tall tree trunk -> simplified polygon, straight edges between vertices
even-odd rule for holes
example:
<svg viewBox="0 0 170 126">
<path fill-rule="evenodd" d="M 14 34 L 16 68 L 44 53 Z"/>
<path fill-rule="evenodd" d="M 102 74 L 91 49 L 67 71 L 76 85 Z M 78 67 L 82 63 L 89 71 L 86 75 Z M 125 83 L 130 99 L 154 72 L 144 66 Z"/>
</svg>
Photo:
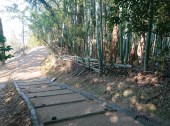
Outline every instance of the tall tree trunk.
<svg viewBox="0 0 170 126">
<path fill-rule="evenodd" d="M 126 54 L 125 59 L 125 64 L 127 64 L 128 60 L 129 48 L 130 39 L 130 35 L 128 33 L 127 37 L 126 46 L 126 52 L 125 56 Z"/>
<path fill-rule="evenodd" d="M 92 49 L 92 8 L 91 10 L 92 6 L 92 2 L 91 4 L 92 1 L 90 1 L 88 11 L 88 15 L 89 29 L 88 31 L 89 35 L 88 33 L 89 46 L 88 59 L 88 64 L 89 66 L 88 67 L 90 68 L 90 60 Z"/>
<path fill-rule="evenodd" d="M 120 23 L 119 27 L 120 41 L 120 48 L 119 46 L 120 50 L 120 64 L 123 64 L 124 62 L 123 49 L 123 42 L 122 29 L 122 25 Z"/>
<path fill-rule="evenodd" d="M 86 15 L 87 14 L 86 9 L 87 11 L 86 6 L 86 0 L 83 0 L 84 16 L 84 20 L 85 28 L 84 39 L 85 49 L 86 53 L 85 53 L 88 58 L 88 52 L 89 54 L 88 50 L 89 52 L 88 47 L 88 27 Z M 89 65 L 88 64 L 88 66 L 89 66 Z"/>
<path fill-rule="evenodd" d="M 104 54 L 104 60 L 106 60 L 106 56 L 107 52 L 106 54 L 107 50 L 107 38 L 108 30 L 107 23 L 107 19 L 105 17 L 105 41 L 104 45 L 105 49 Z M 105 2 L 104 6 L 105 10 L 105 15 L 107 18 L 107 7 Z"/>
<path fill-rule="evenodd" d="M 60 30 L 62 35 L 61 48 L 61 57 L 62 59 L 63 47 L 63 43 L 65 39 L 64 36 L 64 31 L 65 25 L 63 21 L 62 30 Z M 63 0 L 63 9 L 64 13 L 63 18 L 64 19 L 66 14 L 65 11 L 66 11 L 65 0 Z M 68 50 L 70 49 L 68 48 L 67 48 Z M 69 54 L 71 52 L 70 50 Z"/>
<path fill-rule="evenodd" d="M 140 64 L 142 60 L 142 56 L 144 49 L 144 44 L 145 46 L 144 42 L 144 38 L 143 35 L 140 35 L 140 37 L 137 50 L 137 54 L 139 61 Z"/>
<path fill-rule="evenodd" d="M 69 45 L 66 40 L 64 36 L 63 37 L 63 41 L 64 43 L 67 47 L 69 54 L 71 54 L 71 51 Z M 62 34 L 62 30 L 60 29 L 59 24 L 56 23 L 58 27 L 59 32 Z"/>
<path fill-rule="evenodd" d="M 153 48 L 152 57 L 155 57 L 155 51 L 157 38 L 157 37 L 156 33 L 155 36 Z"/>
<path fill-rule="evenodd" d="M 123 46 L 123 55 L 122 53 L 123 60 L 123 64 L 124 62 L 124 60 L 126 48 L 126 43 L 127 39 L 126 38 L 126 34 L 124 35 Z"/>
<path fill-rule="evenodd" d="M 129 57 L 129 64 L 133 65 L 133 63 L 136 59 L 137 52 L 135 51 L 137 51 L 136 47 L 136 43 L 135 36 L 134 32 L 132 32 L 132 38 L 133 42 L 131 51 Z"/>
<path fill-rule="evenodd" d="M 119 26 L 115 24 L 113 28 L 112 37 L 111 45 L 110 52 L 109 57 L 110 55 L 110 62 L 113 62 L 113 60 L 115 56 L 116 46 L 118 40 L 117 36 L 118 37 Z"/>
<path fill-rule="evenodd" d="M 145 33 L 142 34 L 144 43 L 142 52 L 141 63 L 141 68 L 143 68 L 144 64 L 143 66 L 144 62 L 145 50 L 146 47 L 144 46 L 146 45 L 145 38 Z"/>
<path fill-rule="evenodd" d="M 3 36 L 3 29 L 1 19 L 0 17 L 0 36 Z M 2 57 L 5 56 L 5 51 L 0 51 L 0 54 Z M 5 59 L 2 59 L 2 61 L 0 61 L 0 65 L 4 65 L 5 63 Z M 4 42 L 0 42 L 0 47 L 4 47 Z"/>
<path fill-rule="evenodd" d="M 160 39 L 160 54 L 162 51 L 163 43 L 162 45 L 163 42 L 163 38 L 161 34 Z M 161 59 L 162 55 L 162 53 L 160 56 Z"/>
<path fill-rule="evenodd" d="M 153 15 L 152 11 L 153 1 L 152 0 L 150 1 L 149 12 L 149 18 L 148 27 L 149 31 L 148 31 L 146 44 L 145 49 L 145 55 L 144 66 L 144 70 L 145 72 L 148 66 L 149 54 L 150 41 L 151 35 L 152 24 L 153 20 Z"/>
<path fill-rule="evenodd" d="M 100 16 L 100 21 L 101 27 L 100 25 L 100 30 L 101 36 L 100 34 L 101 38 L 101 49 L 102 47 L 101 53 L 101 57 L 103 61 L 103 46 L 104 48 L 103 43 L 103 20 L 102 22 L 103 16 L 102 17 L 103 11 L 103 0 L 100 0 L 100 12 L 101 18 Z"/>
<path fill-rule="evenodd" d="M 61 48 L 61 58 L 62 58 L 63 46 L 64 34 L 64 22 L 63 24 L 62 31 L 62 35 Z"/>
<path fill-rule="evenodd" d="M 76 13 L 77 9 L 76 8 L 76 0 L 74 0 L 74 9 L 72 10 L 74 10 L 73 14 L 74 13 L 73 19 L 74 29 L 76 26 Z M 76 47 L 75 38 L 75 32 L 74 30 L 73 37 L 73 56 L 76 52 L 76 48 L 75 50 Z"/>
<path fill-rule="evenodd" d="M 99 0 L 96 0 L 96 5 L 95 3 L 96 8 L 95 6 L 96 10 L 96 37 L 97 47 L 98 57 L 99 71 L 99 76 L 101 76 L 103 72 L 103 66 L 102 53 L 101 55 L 102 50 L 101 37 L 100 29 L 101 25 L 100 22 L 101 24 L 100 20 L 101 18 L 100 11 L 100 7 Z"/>
<path fill-rule="evenodd" d="M 123 47 L 122 49 L 123 42 L 122 29 L 122 24 L 120 24 L 119 26 L 119 30 L 120 40 L 119 38 L 120 42 L 119 40 L 120 44 L 120 48 L 119 46 L 120 50 L 120 64 L 123 64 L 124 63 L 123 52 Z M 119 15 L 120 18 L 122 14 L 122 7 L 119 7 L 119 12 L 120 10 Z"/>
</svg>

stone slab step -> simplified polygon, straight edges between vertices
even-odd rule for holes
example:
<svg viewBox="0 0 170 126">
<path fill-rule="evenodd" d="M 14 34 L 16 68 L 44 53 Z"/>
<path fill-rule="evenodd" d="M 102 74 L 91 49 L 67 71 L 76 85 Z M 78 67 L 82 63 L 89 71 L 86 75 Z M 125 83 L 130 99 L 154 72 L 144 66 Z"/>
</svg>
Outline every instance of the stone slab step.
<svg viewBox="0 0 170 126">
<path fill-rule="evenodd" d="M 48 82 L 29 82 L 23 83 L 25 82 L 19 83 L 18 82 L 16 83 L 20 86 L 27 86 L 28 84 L 28 86 L 32 85 L 36 85 L 47 84 L 52 84 Z"/>
<path fill-rule="evenodd" d="M 71 101 L 82 100 L 86 98 L 81 95 L 77 93 L 74 94 L 64 95 L 53 96 L 46 98 L 47 97 L 42 97 L 35 99 L 31 99 L 31 101 L 34 107 L 37 106 L 39 106 L 45 104 L 45 105 L 58 103 L 65 102 L 70 102 Z"/>
<path fill-rule="evenodd" d="M 36 97 L 50 95 L 63 94 L 68 93 L 72 93 L 72 91 L 65 89 L 66 90 L 62 90 L 50 91 L 46 92 L 32 93 L 27 94 L 25 95 L 29 98 L 30 97 L 38 96 Z"/>
<path fill-rule="evenodd" d="M 105 109 L 105 107 L 100 104 L 96 103 L 98 102 L 90 101 L 85 101 L 81 102 L 67 104 L 59 105 L 47 107 L 39 108 L 35 109 L 38 117 L 38 119 L 42 125 L 43 121 L 44 122 L 51 120 L 53 116 L 56 116 L 58 119 L 67 117 L 79 115 L 83 114 L 87 114 L 88 113 L 101 111 Z"/>
<path fill-rule="evenodd" d="M 145 126 L 132 118 L 123 114 L 124 113 L 116 112 L 107 112 L 103 114 L 94 115 L 86 117 L 79 118 L 71 120 L 65 121 L 60 122 L 48 125 L 44 125 L 47 126 Z"/>
<path fill-rule="evenodd" d="M 45 87 L 46 86 L 37 88 L 32 88 L 28 89 L 30 88 L 26 89 L 23 89 L 21 90 L 25 93 L 29 93 L 30 91 L 33 92 L 46 91 L 50 90 L 61 89 L 61 87 L 57 86 Z"/>
<path fill-rule="evenodd" d="M 45 83 L 33 84 L 29 83 L 31 84 L 25 84 L 21 83 L 17 85 L 21 88 L 28 88 L 26 87 L 31 88 L 41 86 L 58 86 L 50 83 Z"/>
<path fill-rule="evenodd" d="M 50 84 L 41 84 L 39 85 L 33 85 L 27 86 L 29 85 L 25 86 L 21 85 L 23 86 L 18 86 L 22 89 L 27 89 L 36 88 L 40 88 L 53 87 L 58 85 Z"/>
<path fill-rule="evenodd" d="M 33 83 L 31 84 L 38 83 L 50 83 L 44 80 L 37 81 L 35 80 L 36 81 L 23 80 L 16 80 L 17 85 L 18 84 L 23 83 Z"/>
</svg>

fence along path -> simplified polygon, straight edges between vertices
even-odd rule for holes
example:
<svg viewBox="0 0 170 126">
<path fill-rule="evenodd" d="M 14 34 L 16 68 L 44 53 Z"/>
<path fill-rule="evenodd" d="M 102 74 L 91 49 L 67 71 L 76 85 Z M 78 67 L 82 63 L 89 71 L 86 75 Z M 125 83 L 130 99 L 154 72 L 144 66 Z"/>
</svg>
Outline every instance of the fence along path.
<svg viewBox="0 0 170 126">
<path fill-rule="evenodd" d="M 27 96 L 28 99 L 31 103 L 36 113 L 34 121 L 38 121 L 39 125 L 52 126 L 109 126 L 141 126 L 144 125 L 131 117 L 124 114 L 118 111 L 104 102 L 100 103 L 96 101 L 91 97 L 85 94 L 86 93 L 79 92 L 67 86 L 60 85 L 56 83 L 53 83 L 43 78 L 43 76 L 40 72 L 40 65 L 44 58 L 44 55 L 48 55 L 48 51 L 44 48 L 38 48 L 27 55 L 26 55 L 24 59 L 18 66 L 15 71 L 15 76 L 14 80 L 20 89 L 22 93 Z M 37 125 L 37 122 L 32 124 Z"/>
</svg>

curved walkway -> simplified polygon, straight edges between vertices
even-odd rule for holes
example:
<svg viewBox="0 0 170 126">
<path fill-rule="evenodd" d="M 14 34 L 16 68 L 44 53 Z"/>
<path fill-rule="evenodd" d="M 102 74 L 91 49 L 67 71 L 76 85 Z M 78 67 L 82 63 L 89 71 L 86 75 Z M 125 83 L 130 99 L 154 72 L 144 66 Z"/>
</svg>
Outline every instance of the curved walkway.
<svg viewBox="0 0 170 126">
<path fill-rule="evenodd" d="M 40 66 L 44 58 L 48 53 L 47 49 L 43 48 L 38 48 L 25 56 L 23 61 L 19 64 L 15 71 L 15 80 L 17 84 L 23 93 L 28 97 L 32 104 L 36 112 L 38 120 L 40 125 L 56 126 L 114 126 L 143 126 L 143 124 L 124 114 L 119 112 L 111 107 L 104 103 L 100 104 L 91 98 L 82 93 L 76 91 L 66 86 L 64 86 L 54 83 L 52 83 L 44 79 L 43 80 L 43 76 L 40 72 Z"/>
</svg>

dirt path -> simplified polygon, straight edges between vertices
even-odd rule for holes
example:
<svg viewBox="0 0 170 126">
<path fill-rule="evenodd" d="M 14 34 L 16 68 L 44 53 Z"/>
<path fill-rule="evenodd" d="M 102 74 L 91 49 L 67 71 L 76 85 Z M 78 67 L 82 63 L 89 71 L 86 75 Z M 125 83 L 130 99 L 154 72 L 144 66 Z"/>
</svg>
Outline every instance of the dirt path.
<svg viewBox="0 0 170 126">
<path fill-rule="evenodd" d="M 16 69 L 15 76 L 15 80 L 23 93 L 28 97 L 32 104 L 35 109 L 39 123 L 41 125 L 56 126 L 54 125 L 61 126 L 114 126 L 141 126 L 144 125 L 131 117 L 124 114 L 118 111 L 111 107 L 110 107 L 104 102 L 101 104 L 81 93 L 71 89 L 72 88 L 62 86 L 58 84 L 51 83 L 43 79 L 43 75 L 40 72 L 40 66 L 44 58 L 48 53 L 47 49 L 43 48 L 37 48 L 36 50 L 25 56 L 23 61 L 20 63 Z"/>
</svg>

